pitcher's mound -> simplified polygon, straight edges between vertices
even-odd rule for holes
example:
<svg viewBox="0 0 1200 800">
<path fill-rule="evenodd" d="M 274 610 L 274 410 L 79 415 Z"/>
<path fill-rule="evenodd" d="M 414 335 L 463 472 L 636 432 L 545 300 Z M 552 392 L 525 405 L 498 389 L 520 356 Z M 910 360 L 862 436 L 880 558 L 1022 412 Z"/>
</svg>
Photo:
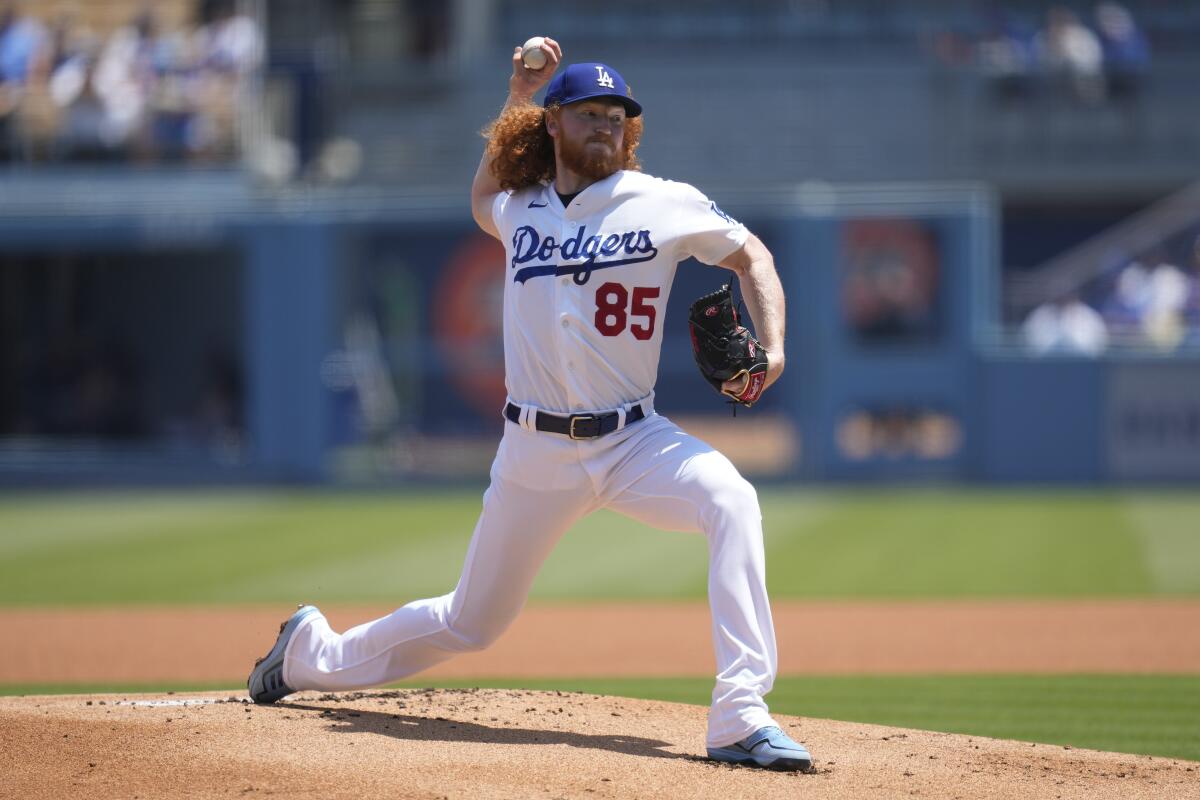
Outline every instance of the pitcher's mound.
<svg viewBox="0 0 1200 800">
<path fill-rule="evenodd" d="M 404 690 L 329 695 L 300 693 L 275 706 L 253 706 L 241 694 L 111 695 L 6 698 L 0 701 L 0 748 L 7 766 L 0 774 L 0 796 L 29 798 L 282 797 L 497 798 L 837 798 L 1079 798 L 1083 800 L 1194 797 L 1200 788 L 1200 765 L 1190 762 L 794 717 L 777 718 L 794 739 L 807 743 L 818 762 L 811 774 L 777 773 L 713 763 L 704 759 L 704 707 L 570 693 L 511 690 Z"/>
</svg>

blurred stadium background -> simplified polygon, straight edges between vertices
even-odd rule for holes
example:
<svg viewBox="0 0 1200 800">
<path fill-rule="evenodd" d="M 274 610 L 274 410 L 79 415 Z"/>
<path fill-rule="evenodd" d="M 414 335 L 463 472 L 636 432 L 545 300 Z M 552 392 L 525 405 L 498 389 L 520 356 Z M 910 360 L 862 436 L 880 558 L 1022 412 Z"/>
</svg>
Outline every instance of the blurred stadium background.
<svg viewBox="0 0 1200 800">
<path fill-rule="evenodd" d="M 718 285 L 720 271 L 682 264 L 668 308 L 657 408 L 725 451 L 763 490 L 776 598 L 1196 597 L 1200 584 L 1200 103 L 1200 4 L 1172 2 L 961 2 L 858 0 L 579 0 L 0 0 L 0 578 L 0 605 L 23 606 L 202 603 L 401 602 L 452 584 L 502 424 L 501 248 L 472 225 L 466 194 L 482 148 L 478 132 L 504 102 L 510 49 L 534 33 L 555 36 L 571 60 L 602 60 L 620 68 L 646 109 L 645 170 L 698 185 L 772 247 L 789 300 L 789 371 L 761 405 L 734 418 L 694 371 L 684 320 L 688 301 Z M 553 557 L 535 599 L 702 598 L 704 556 L 667 538 L 649 548 L 627 522 L 603 515 Z M 1156 700 L 1178 729 L 1144 718 L 1145 735 L 1172 738 L 1171 745 L 1107 744 L 1198 757 L 1196 677 L 1184 675 Z M 996 712 L 1023 697 L 1032 721 L 1048 702 L 1024 684 L 997 696 Z M 1062 717 L 1129 689 L 1084 685 Z M 857 683 L 846 698 L 871 696 Z"/>
<path fill-rule="evenodd" d="M 788 480 L 928 479 L 977 482 L 1193 481 L 1200 476 L 1200 128 L 1194 80 L 1200 65 L 1200 7 L 1180 3 L 891 2 L 638 2 L 146 0 L 3 0 L 0 10 L 0 481 L 6 484 L 287 481 L 351 484 L 484 476 L 500 425 L 499 247 L 474 230 L 463 200 L 481 148 L 478 132 L 504 100 L 508 48 L 534 31 L 557 35 L 572 59 L 602 59 L 620 66 L 649 111 L 643 158 L 648 172 L 695 183 L 744 220 L 774 249 L 790 299 L 790 370 L 762 408 L 731 423 L 692 370 L 681 308 L 720 278 L 693 263 L 681 269 L 669 310 L 658 406 L 726 446 L 731 425 L 747 446 L 732 455 L 749 474 Z"/>
</svg>

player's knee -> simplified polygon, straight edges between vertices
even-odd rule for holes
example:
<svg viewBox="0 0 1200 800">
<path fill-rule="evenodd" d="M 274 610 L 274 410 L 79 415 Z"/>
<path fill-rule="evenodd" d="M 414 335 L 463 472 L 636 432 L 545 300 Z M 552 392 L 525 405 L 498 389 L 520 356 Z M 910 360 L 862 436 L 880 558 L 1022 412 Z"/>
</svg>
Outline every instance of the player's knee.
<svg viewBox="0 0 1200 800">
<path fill-rule="evenodd" d="M 469 630 L 451 629 L 451 632 L 460 644 L 458 649 L 464 652 L 480 651 L 488 647 L 495 639 L 489 632 L 480 630 Z"/>
<path fill-rule="evenodd" d="M 719 519 L 761 519 L 761 514 L 757 494 L 753 486 L 738 474 L 711 492 L 709 513 Z"/>
<path fill-rule="evenodd" d="M 448 629 L 461 644 L 460 649 L 465 652 L 479 651 L 485 649 L 495 642 L 503 632 L 507 626 L 452 624 Z"/>
</svg>

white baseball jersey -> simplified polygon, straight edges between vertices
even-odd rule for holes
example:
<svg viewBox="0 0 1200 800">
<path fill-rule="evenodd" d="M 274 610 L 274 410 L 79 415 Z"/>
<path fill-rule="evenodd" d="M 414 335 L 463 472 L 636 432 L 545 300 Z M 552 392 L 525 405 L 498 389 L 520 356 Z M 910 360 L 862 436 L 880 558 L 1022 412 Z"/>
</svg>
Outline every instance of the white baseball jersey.
<svg viewBox="0 0 1200 800">
<path fill-rule="evenodd" d="M 319 613 L 297 626 L 285 652 L 282 680 L 292 689 L 347 690 L 406 678 L 461 653 L 490 646 L 519 614 L 540 567 L 556 543 L 576 521 L 602 507 L 662 529 L 703 532 L 709 545 L 709 594 L 717 671 L 706 741 L 708 748 L 724 748 L 774 724 L 763 698 L 771 689 L 777 669 L 777 650 L 766 586 L 761 514 L 756 493 L 726 457 L 642 403 L 645 418 L 600 437 L 576 440 L 523 423 L 506 425 L 457 587 L 446 595 L 414 601 L 386 616 L 337 634 Z M 560 413 L 615 411 L 651 396 L 659 360 L 664 312 L 676 264 L 692 255 L 704 263 L 719 263 L 744 243 L 749 233 L 693 187 L 632 172 L 620 172 L 583 190 L 565 209 L 551 186 L 499 194 L 493 206 L 493 220 L 507 248 L 504 339 L 508 396 L 522 406 Z"/>
<path fill-rule="evenodd" d="M 649 396 L 655 383 L 662 340 L 663 318 L 676 265 L 692 255 L 703 263 L 717 264 L 745 243 L 748 231 L 692 186 L 630 171 L 621 171 L 584 189 L 565 209 L 552 185 L 499 193 L 492 208 L 493 219 L 506 250 L 507 273 L 504 294 L 504 344 L 507 392 L 514 402 L 560 413 L 614 409 Z"/>
</svg>

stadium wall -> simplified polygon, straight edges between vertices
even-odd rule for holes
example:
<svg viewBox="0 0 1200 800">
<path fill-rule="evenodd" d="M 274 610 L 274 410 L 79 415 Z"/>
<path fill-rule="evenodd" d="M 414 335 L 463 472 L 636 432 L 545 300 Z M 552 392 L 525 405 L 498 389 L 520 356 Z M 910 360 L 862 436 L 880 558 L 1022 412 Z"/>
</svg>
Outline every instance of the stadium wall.
<svg viewBox="0 0 1200 800">
<path fill-rule="evenodd" d="M 0 482 L 7 484 L 116 482 L 269 481 L 388 483 L 405 480 L 483 478 L 502 425 L 498 411 L 504 395 L 499 319 L 503 250 L 472 228 L 459 198 L 356 189 L 262 193 L 236 179 L 192 183 L 182 202 L 172 181 L 105 182 L 102 203 L 86 182 L 48 188 L 39 180 L 0 216 L 0 263 L 5 279 L 5 417 L 0 418 Z M 1195 358 L 1036 358 L 990 346 L 987 331 L 999 320 L 995 199 L 979 185 L 811 185 L 730 194 L 723 206 L 761 235 L 775 253 L 789 299 L 789 368 L 784 380 L 757 408 L 734 419 L 694 372 L 684 321 L 689 300 L 718 286 L 726 273 L 691 262 L 681 265 L 667 310 L 657 406 L 721 443 L 729 430 L 752 432 L 778 456 L 759 463 L 746 453 L 746 471 L 769 477 L 823 481 L 903 480 L 1091 483 L 1146 480 L 1185 481 L 1200 477 L 1200 388 Z M 42 403 L 82 404 L 79 381 L 44 391 L 37 359 L 49 357 L 54 343 L 45 332 L 62 303 L 78 305 L 76 332 L 115 341 L 141 374 L 126 404 L 150 409 L 134 435 L 34 427 Z M 208 339 L 232 351 L 236 378 L 209 381 Z M 33 288 L 40 273 L 65 275 L 88 291 L 69 296 Z M 188 385 L 190 397 L 164 397 L 165 387 Z M 74 199 L 41 206 L 39 197 Z"/>
</svg>

